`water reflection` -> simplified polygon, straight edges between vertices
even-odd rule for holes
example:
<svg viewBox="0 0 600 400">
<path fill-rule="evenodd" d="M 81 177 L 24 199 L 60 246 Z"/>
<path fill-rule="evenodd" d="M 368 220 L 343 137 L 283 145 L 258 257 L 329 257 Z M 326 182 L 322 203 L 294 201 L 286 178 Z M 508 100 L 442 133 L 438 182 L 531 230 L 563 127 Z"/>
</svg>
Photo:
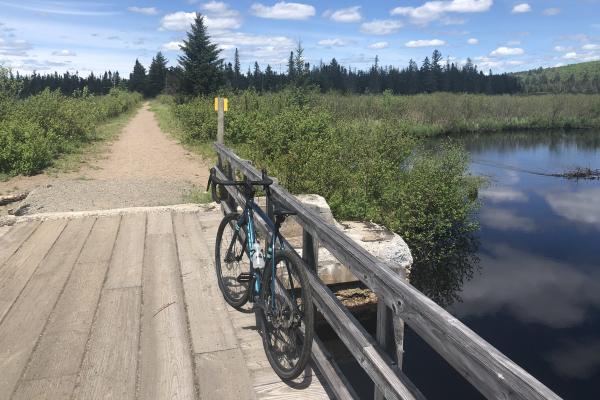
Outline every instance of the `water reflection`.
<svg viewBox="0 0 600 400">
<path fill-rule="evenodd" d="M 472 173 L 490 178 L 490 185 L 478 193 L 482 206 L 477 216 L 481 229 L 470 251 L 477 251 L 474 257 L 463 251 L 465 259 L 478 259 L 476 266 L 464 263 L 459 269 L 431 266 L 417 283 L 423 291 L 445 306 L 468 326 L 563 398 L 598 398 L 600 377 L 600 219 L 600 181 L 571 181 L 559 178 L 536 175 L 528 172 L 557 173 L 577 167 L 600 168 L 600 132 L 528 132 L 472 135 L 459 138 L 474 160 L 484 160 L 471 165 Z M 477 398 L 460 379 L 449 379 L 454 372 L 409 331 L 406 337 L 405 370 L 410 378 L 426 387 L 427 398 Z M 437 385 L 427 386 L 434 379 Z"/>
<path fill-rule="evenodd" d="M 554 371 L 559 375 L 566 378 L 581 380 L 589 379 L 600 370 L 600 339 L 594 338 L 581 341 L 569 340 L 564 342 L 561 347 L 544 357 L 551 365 Z"/>
<path fill-rule="evenodd" d="M 410 276 L 411 284 L 437 303 L 442 306 L 448 306 L 456 302 L 461 300 L 460 293 L 463 284 L 473 278 L 475 272 L 479 270 L 479 259 L 477 252 L 479 245 L 479 238 L 474 234 L 462 234 L 453 240 L 454 247 L 447 246 L 446 251 L 441 260 L 437 260 L 433 263 L 426 263 L 415 261 Z"/>
<path fill-rule="evenodd" d="M 565 328 L 575 326 L 583 322 L 590 313 L 600 308 L 600 273 L 593 274 L 573 269 L 572 265 L 545 257 L 526 252 L 505 244 L 495 244 L 488 247 L 480 259 L 485 268 L 484 273 L 474 278 L 470 284 L 465 286 L 462 295 L 463 303 L 457 305 L 452 311 L 460 317 L 471 316 L 469 317 L 483 316 L 503 311 L 520 321 L 529 324 L 534 323 L 553 328 Z"/>
<path fill-rule="evenodd" d="M 566 192 L 566 191 L 547 193 L 545 196 L 546 200 L 552 209 L 556 214 L 573 222 L 584 224 L 600 229 L 600 188 L 596 188 L 573 192 Z"/>
</svg>

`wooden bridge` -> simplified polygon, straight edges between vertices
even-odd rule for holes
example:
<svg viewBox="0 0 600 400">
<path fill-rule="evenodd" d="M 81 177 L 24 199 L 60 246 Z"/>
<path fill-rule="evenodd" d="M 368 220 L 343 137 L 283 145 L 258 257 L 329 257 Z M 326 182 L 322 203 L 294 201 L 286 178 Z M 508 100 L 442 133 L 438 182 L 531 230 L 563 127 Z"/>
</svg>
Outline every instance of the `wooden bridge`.
<svg viewBox="0 0 600 400">
<path fill-rule="evenodd" d="M 249 399 L 274 398 L 282 395 L 286 398 L 329 398 L 318 376 L 310 368 L 296 382 L 284 383 L 273 372 L 265 356 L 253 313 L 240 313 L 226 305 L 218 288 L 213 266 L 214 241 L 221 214 L 218 209 L 211 211 L 177 207 L 118 212 L 70 214 L 41 221 L 22 222 L 0 233 L 0 399 Z"/>
<path fill-rule="evenodd" d="M 241 313 L 226 306 L 220 294 L 213 267 L 214 237 L 222 214 L 219 208 L 177 207 L 66 214 L 34 218 L 0 230 L 0 399 L 276 399 L 358 398 L 352 386 L 318 338 L 313 343 L 313 360 L 303 376 L 292 382 L 282 382 L 269 367 L 252 312 Z M 420 399 L 424 397 L 402 371 L 402 323 L 406 323 L 487 398 L 558 399 L 558 396 L 406 282 L 390 266 L 375 258 L 276 184 L 272 191 L 278 202 L 295 211 L 304 230 L 303 246 L 295 256 L 308 270 L 317 308 L 376 385 L 375 398 L 400 399 Z M 317 242 L 351 270 L 355 276 L 375 292 L 379 298 L 377 335 L 373 338 L 316 275 Z M 260 172 L 222 145 L 217 145 L 221 177 L 241 175 L 258 180 Z M 220 192 L 225 213 L 243 203 L 243 199 L 233 187 Z M 396 350 L 390 354 L 385 350 L 391 343 Z"/>
</svg>

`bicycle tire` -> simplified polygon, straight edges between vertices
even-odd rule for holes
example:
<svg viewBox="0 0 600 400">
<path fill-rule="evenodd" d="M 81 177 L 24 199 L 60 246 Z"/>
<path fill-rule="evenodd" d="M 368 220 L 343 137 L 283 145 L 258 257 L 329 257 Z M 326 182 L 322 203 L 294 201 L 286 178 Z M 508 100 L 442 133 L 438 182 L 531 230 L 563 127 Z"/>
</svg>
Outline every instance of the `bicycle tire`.
<svg viewBox="0 0 600 400">
<path fill-rule="evenodd" d="M 224 259 L 222 244 L 224 243 L 226 253 L 234 237 L 235 231 L 233 227 L 239 218 L 239 213 L 230 213 L 223 218 L 219 226 L 217 233 L 215 247 L 215 267 L 217 275 L 218 284 L 224 298 L 228 304 L 237 309 L 245 305 L 249 298 L 249 287 L 248 283 L 240 283 L 236 281 L 237 276 L 243 272 L 250 272 L 250 266 L 249 261 L 246 255 L 242 255 L 242 259 L 237 262 L 226 263 Z M 223 235 L 230 230 L 231 235 L 223 242 Z M 237 245 L 244 246 L 239 238 Z M 224 276 L 224 272 L 228 272 L 229 276 Z M 245 260 L 245 265 L 240 263 Z M 222 267 L 225 263 L 225 268 Z M 244 249 L 240 250 L 245 252 Z"/>
<path fill-rule="evenodd" d="M 296 363 L 286 368 L 277 358 L 277 352 L 271 341 L 271 336 L 275 336 L 273 323 L 262 308 L 258 311 L 263 344 L 268 359 L 273 369 L 279 377 L 285 380 L 290 380 L 299 376 L 305 369 L 310 357 L 314 332 L 314 309 L 312 299 L 312 294 L 305 270 L 294 262 L 288 250 L 276 252 L 275 257 L 278 274 L 277 281 L 284 280 L 280 278 L 279 271 L 283 271 L 284 266 L 278 266 L 282 262 L 287 263 L 289 270 L 298 284 L 295 288 L 295 292 L 300 291 L 300 296 L 294 296 L 302 314 L 300 325 L 296 328 L 289 328 L 287 334 L 290 339 L 298 342 L 301 346 Z M 261 291 L 261 302 L 265 308 L 270 307 L 270 298 L 274 298 L 271 287 L 271 280 L 272 270 L 270 262 L 264 271 L 263 284 Z M 287 301 L 291 303 L 291 290 L 287 289 Z M 284 286 L 279 283 L 281 289 Z"/>
</svg>

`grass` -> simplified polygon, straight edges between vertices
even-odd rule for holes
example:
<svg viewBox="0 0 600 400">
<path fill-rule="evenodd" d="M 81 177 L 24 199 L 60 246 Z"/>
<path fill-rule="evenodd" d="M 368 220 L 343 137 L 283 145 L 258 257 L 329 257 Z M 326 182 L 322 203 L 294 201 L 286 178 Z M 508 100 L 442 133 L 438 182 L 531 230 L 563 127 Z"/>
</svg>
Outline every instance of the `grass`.
<svg viewBox="0 0 600 400">
<path fill-rule="evenodd" d="M 126 125 L 137 112 L 141 106 L 141 102 L 139 105 L 100 125 L 96 129 L 95 139 L 78 146 L 70 153 L 65 154 L 56 159 L 53 165 L 46 170 L 47 174 L 53 176 L 61 173 L 74 172 L 78 171 L 81 167 L 98 159 L 106 152 L 111 143 L 117 139 Z"/>
<path fill-rule="evenodd" d="M 210 193 L 205 191 L 201 188 L 194 186 L 189 191 L 185 193 L 182 200 L 186 203 L 207 204 L 212 202 L 212 197 Z"/>
<path fill-rule="evenodd" d="M 189 151 L 200 155 L 205 159 L 212 163 L 216 162 L 217 158 L 211 143 L 203 142 L 196 142 L 185 140 L 185 136 L 183 128 L 173 113 L 171 105 L 159 99 L 156 99 L 150 102 L 150 109 L 156 116 L 160 129 L 178 141 Z"/>
</svg>

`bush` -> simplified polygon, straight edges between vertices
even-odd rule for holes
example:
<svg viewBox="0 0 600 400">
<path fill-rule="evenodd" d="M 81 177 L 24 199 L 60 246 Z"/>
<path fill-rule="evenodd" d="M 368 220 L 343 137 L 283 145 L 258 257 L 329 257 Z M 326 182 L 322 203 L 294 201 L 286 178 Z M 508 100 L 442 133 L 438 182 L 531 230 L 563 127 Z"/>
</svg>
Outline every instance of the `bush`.
<svg viewBox="0 0 600 400">
<path fill-rule="evenodd" d="M 99 123 L 116 116 L 132 108 L 142 100 L 140 95 L 114 89 L 109 95 L 98 97 L 86 95 L 79 98 L 62 96 L 58 91 L 54 92 L 47 90 L 38 95 L 19 101 L 13 99 L 11 108 L 4 108 L 3 118 L 0 122 L 0 172 L 12 174 L 33 174 L 52 164 L 53 160 L 61 154 L 67 153 L 83 143 L 95 138 L 95 128 Z"/>
<path fill-rule="evenodd" d="M 470 277 L 477 260 L 474 255 L 477 243 L 473 234 L 478 228 L 471 217 L 477 206 L 475 194 L 480 182 L 468 175 L 468 157 L 462 149 L 447 144 L 433 151 L 424 149 L 424 137 L 444 130 L 443 124 L 416 124 L 412 116 L 416 111 L 407 98 L 385 94 L 381 96 L 323 96 L 314 92 L 291 89 L 277 93 L 261 95 L 251 91 L 230 98 L 231 107 L 226 119 L 226 141 L 242 156 L 252 160 L 259 167 L 264 167 L 293 193 L 318 193 L 326 198 L 337 218 L 369 220 L 382 224 L 402 235 L 412 250 L 415 262 L 411 278 L 416 285 L 441 304 L 448 304 L 457 298 L 456 292 L 463 280 Z M 214 139 L 216 116 L 212 108 L 212 99 L 198 98 L 188 103 L 171 106 L 184 128 L 187 141 L 205 141 Z M 435 115 L 424 106 L 419 112 Z M 363 105 L 370 111 L 366 113 L 355 104 Z M 346 107 L 343 112 L 337 109 L 340 103 Z"/>
</svg>

